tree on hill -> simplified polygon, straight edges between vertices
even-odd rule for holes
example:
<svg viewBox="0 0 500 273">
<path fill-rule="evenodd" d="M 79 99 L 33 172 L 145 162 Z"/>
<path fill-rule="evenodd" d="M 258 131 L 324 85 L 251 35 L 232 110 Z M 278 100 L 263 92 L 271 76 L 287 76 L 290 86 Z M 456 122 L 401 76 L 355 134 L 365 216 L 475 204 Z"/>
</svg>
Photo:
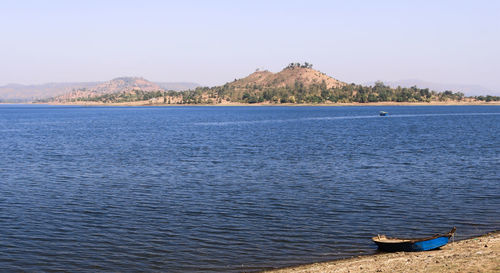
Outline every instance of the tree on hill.
<svg viewBox="0 0 500 273">
<path fill-rule="evenodd" d="M 313 65 L 308 63 L 309 62 L 305 62 L 303 66 L 300 67 L 307 68 L 312 68 Z"/>
<path fill-rule="evenodd" d="M 476 99 L 480 101 L 490 102 L 493 101 L 500 101 L 500 96 L 495 96 L 488 95 L 484 96 L 479 96 L 473 97 Z"/>
<path fill-rule="evenodd" d="M 298 62 L 296 63 L 290 63 L 285 69 L 303 68 L 312 68 L 313 66 L 313 65 L 307 62 L 303 63 L 305 64 L 301 64 Z"/>
</svg>

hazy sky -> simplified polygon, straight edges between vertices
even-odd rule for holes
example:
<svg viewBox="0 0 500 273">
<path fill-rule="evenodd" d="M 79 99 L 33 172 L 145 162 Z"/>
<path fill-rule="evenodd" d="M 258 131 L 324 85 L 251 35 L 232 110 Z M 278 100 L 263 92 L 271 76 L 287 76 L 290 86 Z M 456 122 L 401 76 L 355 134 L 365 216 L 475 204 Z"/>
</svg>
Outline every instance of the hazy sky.
<svg viewBox="0 0 500 273">
<path fill-rule="evenodd" d="M 214 1 L 124 1 L 50 1 L 0 0 L 0 85 L 11 83 L 35 83 L 77 81 L 104 81 L 120 76 L 141 76 L 154 81 L 191 81 L 206 85 L 217 85 L 245 76 L 258 68 L 278 71 L 291 62 L 311 62 L 315 68 L 343 81 L 361 83 L 378 79 L 387 81 L 414 78 L 435 82 L 479 84 L 500 91 L 500 1 L 290 1 Z"/>
</svg>

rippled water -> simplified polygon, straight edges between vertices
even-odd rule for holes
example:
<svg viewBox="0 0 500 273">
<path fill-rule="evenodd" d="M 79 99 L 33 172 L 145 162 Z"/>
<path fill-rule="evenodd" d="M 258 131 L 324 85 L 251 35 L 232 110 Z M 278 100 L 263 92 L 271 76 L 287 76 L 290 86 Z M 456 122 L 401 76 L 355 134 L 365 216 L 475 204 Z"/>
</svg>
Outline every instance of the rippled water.
<svg viewBox="0 0 500 273">
<path fill-rule="evenodd" d="M 0 105 L 0 270 L 5 271 L 107 271 L 122 272 L 145 271 L 189 272 L 212 271 L 251 271 L 333 259 L 376 252 L 369 238 L 379 233 L 398 235 L 428 235 L 458 226 L 457 238 L 462 238 L 500 229 L 500 106 L 396 107 L 77 107 L 22 105 Z M 379 110 L 389 111 L 390 117 L 378 117 Z"/>
</svg>

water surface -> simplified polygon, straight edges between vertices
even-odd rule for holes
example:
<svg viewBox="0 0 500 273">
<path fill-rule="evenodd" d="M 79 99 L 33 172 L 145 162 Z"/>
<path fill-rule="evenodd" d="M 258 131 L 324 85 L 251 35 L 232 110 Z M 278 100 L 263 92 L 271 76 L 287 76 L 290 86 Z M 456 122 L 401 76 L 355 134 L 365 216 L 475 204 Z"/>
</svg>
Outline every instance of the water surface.
<svg viewBox="0 0 500 273">
<path fill-rule="evenodd" d="M 181 272 L 250 271 L 328 260 L 376 252 L 369 238 L 379 233 L 395 235 L 429 235 L 458 226 L 457 239 L 500 229 L 500 106 L 350 107 L 86 107 L 30 105 L 0 105 L 0 270 L 5 271 L 112 271 L 116 272 L 155 271 Z M 378 117 L 380 110 L 389 111 L 390 117 Z"/>
</svg>

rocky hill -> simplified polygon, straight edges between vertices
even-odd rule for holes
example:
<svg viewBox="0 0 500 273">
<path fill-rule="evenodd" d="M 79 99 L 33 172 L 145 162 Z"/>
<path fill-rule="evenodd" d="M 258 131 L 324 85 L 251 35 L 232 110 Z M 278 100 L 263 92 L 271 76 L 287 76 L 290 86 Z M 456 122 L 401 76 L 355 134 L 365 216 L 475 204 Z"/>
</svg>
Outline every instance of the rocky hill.
<svg viewBox="0 0 500 273">
<path fill-rule="evenodd" d="M 296 84 L 301 84 L 303 87 L 308 88 L 314 85 L 326 84 L 326 88 L 339 88 L 346 85 L 346 83 L 342 82 L 319 71 L 312 69 L 312 66 L 308 64 L 303 65 L 299 64 L 291 64 L 281 71 L 277 73 L 273 73 L 266 70 L 264 71 L 257 71 L 242 79 L 236 80 L 228 85 L 232 87 L 243 88 L 247 88 L 255 85 L 264 88 L 274 88 L 295 87 Z"/>
<path fill-rule="evenodd" d="M 84 98 L 91 98 L 100 96 L 108 94 L 121 93 L 127 93 L 133 91 L 153 92 L 154 91 L 165 91 L 159 85 L 140 77 L 120 77 L 97 85 L 89 88 L 83 88 L 74 90 L 71 92 L 55 97 L 50 101 L 61 102 L 72 101 L 72 100 Z"/>
<path fill-rule="evenodd" d="M 312 68 L 311 64 L 292 63 L 279 72 L 275 73 L 268 71 L 257 71 L 244 78 L 236 80 L 219 87 L 213 87 L 208 93 L 208 97 L 215 98 L 222 103 L 225 101 L 234 102 L 256 103 L 258 102 L 285 103 L 294 103 L 311 102 L 316 97 L 320 97 L 323 91 L 342 88 L 348 85 L 347 84 Z"/>
<path fill-rule="evenodd" d="M 162 88 L 157 84 L 149 81 L 141 77 L 119 77 L 107 82 L 100 84 L 94 87 L 89 90 L 98 94 L 108 94 L 112 93 L 132 91 L 132 90 L 153 91 L 162 90 Z"/>
<path fill-rule="evenodd" d="M 292 63 L 276 74 L 269 71 L 257 71 L 244 78 L 235 80 L 222 86 L 218 86 L 210 88 L 198 88 L 191 92 L 185 92 L 178 94 L 171 98 L 164 98 L 164 101 L 186 104 L 199 103 L 211 104 L 238 103 L 256 103 L 271 104 L 290 103 L 294 104 L 309 103 L 357 103 L 380 102 L 405 102 L 458 101 L 464 100 L 464 95 L 460 93 L 454 93 L 450 91 L 440 93 L 427 89 L 421 89 L 416 87 L 404 88 L 392 88 L 379 81 L 372 86 L 367 86 L 345 83 L 312 68 L 311 64 Z"/>
</svg>

